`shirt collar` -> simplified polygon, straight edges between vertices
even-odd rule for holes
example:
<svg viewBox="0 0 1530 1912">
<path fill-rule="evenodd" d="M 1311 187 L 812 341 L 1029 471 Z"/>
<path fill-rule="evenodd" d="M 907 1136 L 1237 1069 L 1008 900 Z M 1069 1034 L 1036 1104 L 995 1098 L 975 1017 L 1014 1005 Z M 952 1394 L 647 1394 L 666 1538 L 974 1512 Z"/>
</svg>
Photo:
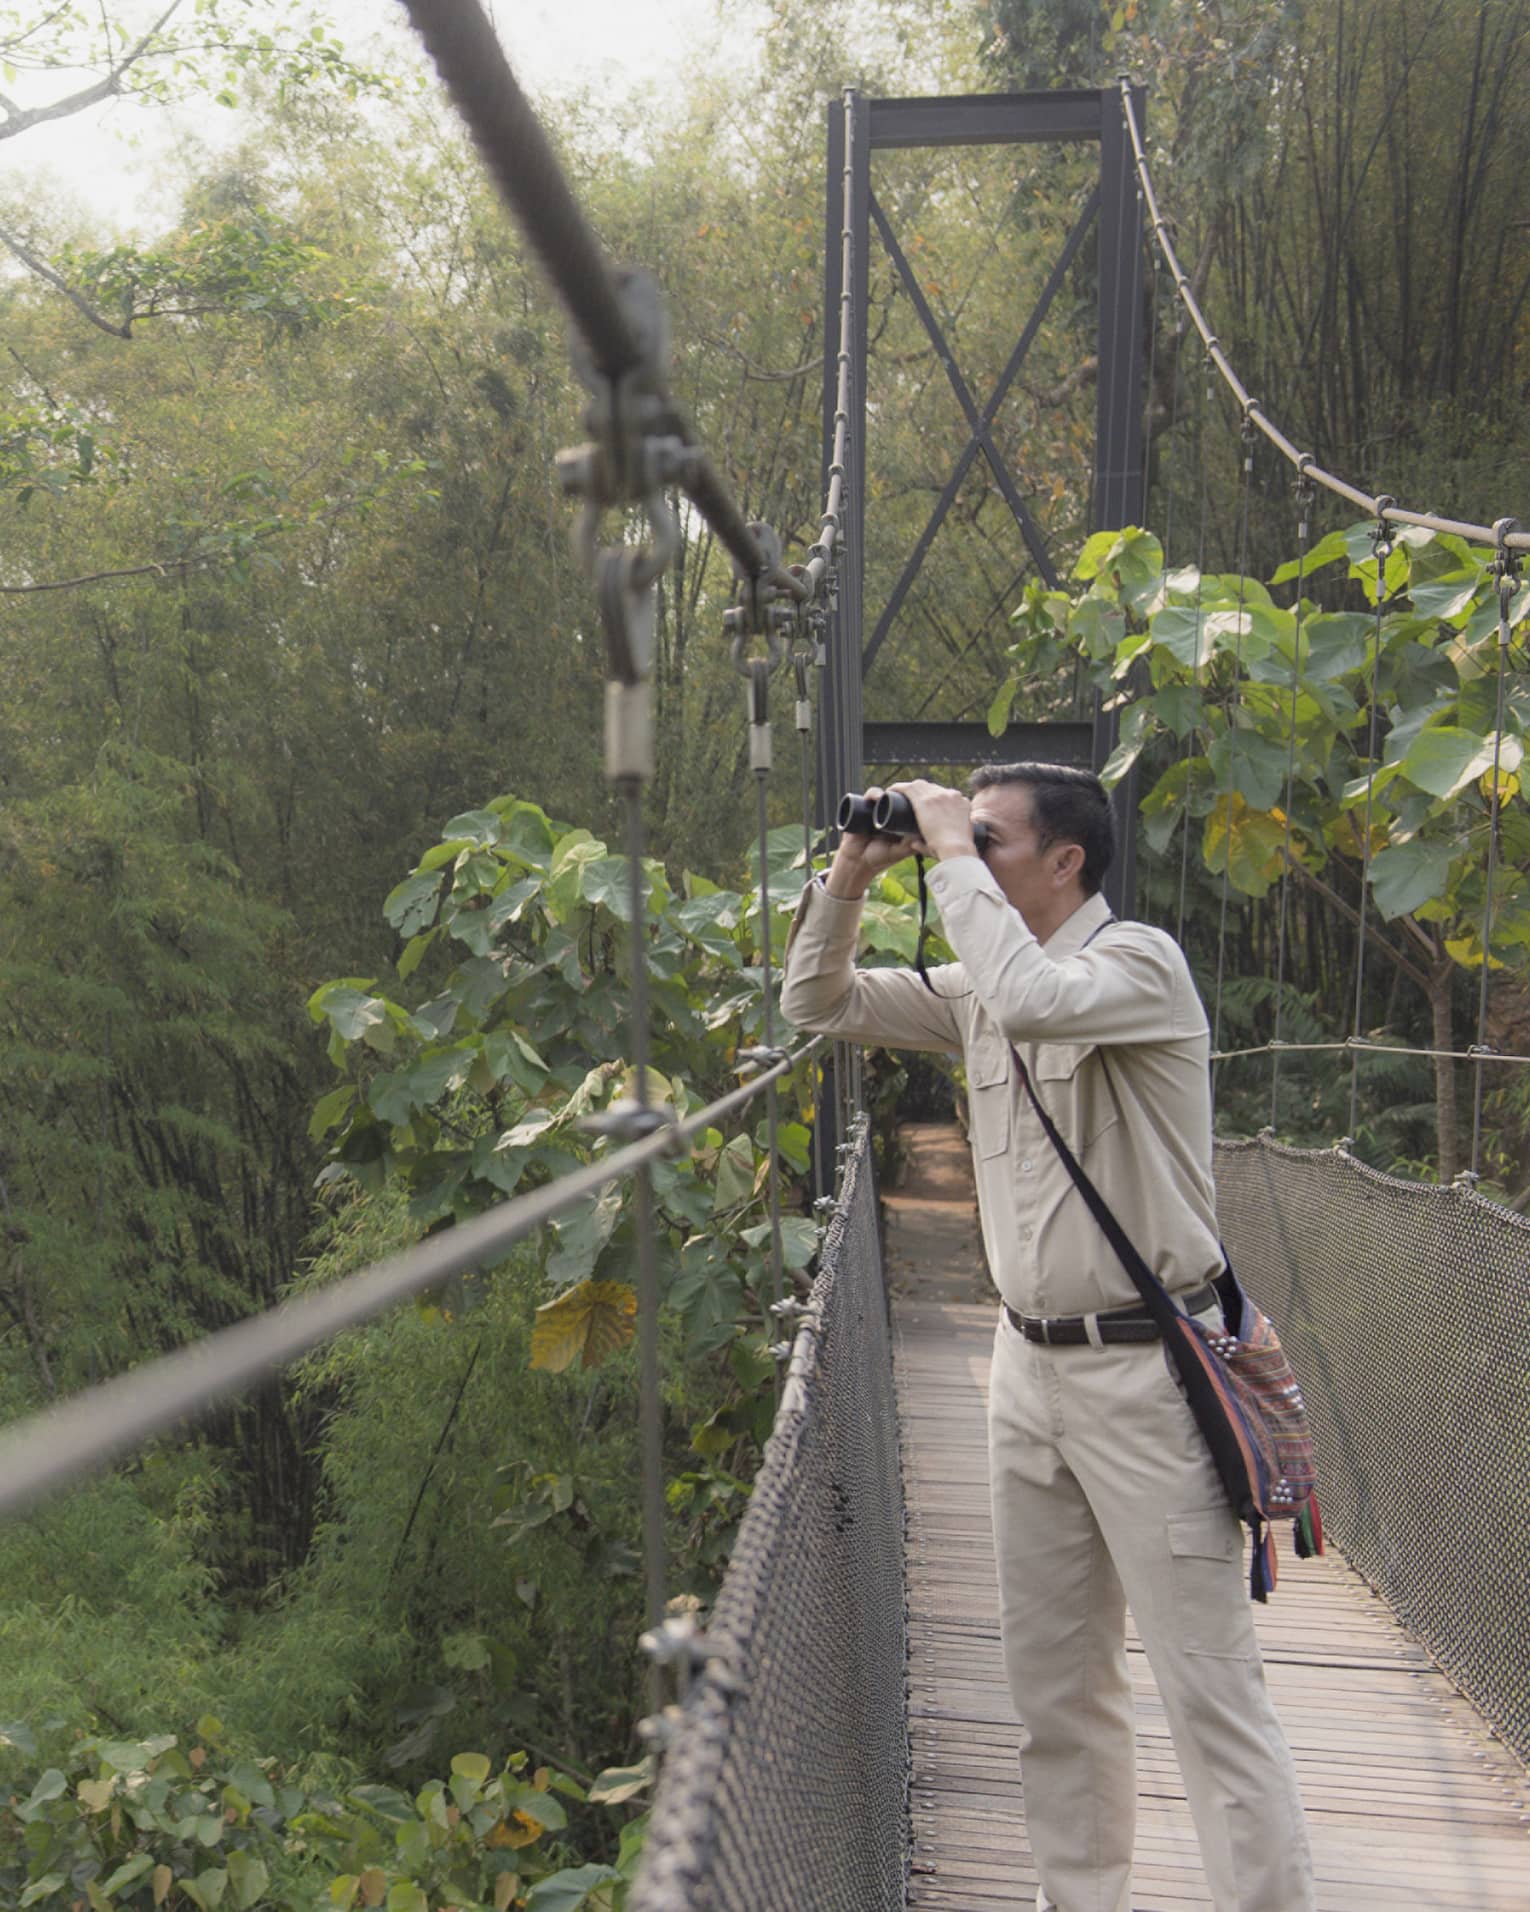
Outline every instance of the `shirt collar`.
<svg viewBox="0 0 1530 1912">
<path fill-rule="evenodd" d="M 1113 913 L 1103 894 L 1097 892 L 1085 900 L 1055 931 L 1043 946 L 1045 954 L 1054 961 L 1062 960 L 1077 953 L 1095 932 L 1111 919 Z"/>
</svg>

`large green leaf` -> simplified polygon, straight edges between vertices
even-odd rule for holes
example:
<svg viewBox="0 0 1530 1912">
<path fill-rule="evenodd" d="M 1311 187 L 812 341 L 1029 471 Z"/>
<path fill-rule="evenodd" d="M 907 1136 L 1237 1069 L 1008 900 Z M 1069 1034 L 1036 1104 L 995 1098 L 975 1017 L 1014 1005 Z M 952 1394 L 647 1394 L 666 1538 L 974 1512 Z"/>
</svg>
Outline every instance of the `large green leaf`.
<svg viewBox="0 0 1530 1912">
<path fill-rule="evenodd" d="M 722 1213 L 745 1204 L 753 1195 L 756 1170 L 753 1148 L 747 1135 L 737 1135 L 728 1142 L 719 1154 L 714 1187 L 714 1213 Z"/>
<path fill-rule="evenodd" d="M 1492 771 L 1494 760 L 1494 740 L 1457 727 L 1441 725 L 1422 730 L 1409 746 L 1401 761 L 1401 773 L 1416 785 L 1441 800 L 1453 799 L 1467 784 Z M 1504 759 L 1502 767 L 1511 771 L 1517 769 L 1520 752 L 1517 739 L 1507 739 L 1514 752 L 1514 762 Z"/>
<path fill-rule="evenodd" d="M 615 1184 L 597 1196 L 586 1198 L 565 1212 L 551 1224 L 557 1245 L 549 1256 L 546 1267 L 547 1278 L 557 1287 L 564 1288 L 586 1280 L 591 1273 L 600 1254 L 611 1238 L 622 1213 L 623 1193 L 621 1185 Z"/>
<path fill-rule="evenodd" d="M 1370 866 L 1370 879 L 1378 910 L 1390 920 L 1446 895 L 1450 870 L 1456 853 L 1454 845 L 1414 840 L 1390 847 L 1373 857 Z"/>
<path fill-rule="evenodd" d="M 1281 801 L 1288 767 L 1288 749 L 1284 743 L 1267 737 L 1252 729 L 1235 726 L 1217 737 L 1209 748 L 1208 757 L 1218 790 L 1233 789 L 1256 811 L 1270 811 Z"/>
<path fill-rule="evenodd" d="M 390 892 L 383 905 L 385 918 L 403 937 L 410 937 L 429 926 L 435 914 L 437 900 L 443 880 L 442 871 L 417 873 L 405 879 Z"/>
<path fill-rule="evenodd" d="M 600 1886 L 621 1880 L 622 1874 L 612 1867 L 599 1864 L 588 1864 L 575 1868 L 561 1870 L 544 1878 L 534 1885 L 526 1900 L 526 1912 L 580 1912 Z"/>
</svg>

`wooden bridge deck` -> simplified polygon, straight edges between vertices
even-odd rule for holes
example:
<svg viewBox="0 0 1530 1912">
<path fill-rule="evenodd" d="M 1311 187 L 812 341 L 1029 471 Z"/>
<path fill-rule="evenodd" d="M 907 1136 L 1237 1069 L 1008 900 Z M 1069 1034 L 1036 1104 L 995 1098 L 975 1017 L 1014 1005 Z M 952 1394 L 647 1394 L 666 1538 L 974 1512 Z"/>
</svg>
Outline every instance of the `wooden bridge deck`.
<svg viewBox="0 0 1530 1912">
<path fill-rule="evenodd" d="M 1000 1661 L 983 1423 L 995 1305 L 975 1295 L 964 1147 L 934 1133 L 924 1138 L 913 1189 L 888 1198 L 888 1248 L 909 1525 L 914 1866 L 909 1902 L 921 1912 L 989 1912 L 1035 1905 L 1037 1878 L 1026 1838 L 1014 1721 Z M 1530 1906 L 1530 1846 L 1525 1773 L 1337 1555 L 1299 1564 L 1284 1550 L 1279 1594 L 1256 1618 L 1272 1691 L 1295 1753 L 1311 1828 L 1322 1912 L 1401 1912 L 1401 1908 L 1451 1908 L 1453 1912 L 1525 1912 Z M 1178 1912 L 1211 1904 L 1160 1703 L 1144 1658 L 1130 1640 L 1138 1713 L 1140 1791 L 1134 1901 L 1135 1912 Z"/>
</svg>

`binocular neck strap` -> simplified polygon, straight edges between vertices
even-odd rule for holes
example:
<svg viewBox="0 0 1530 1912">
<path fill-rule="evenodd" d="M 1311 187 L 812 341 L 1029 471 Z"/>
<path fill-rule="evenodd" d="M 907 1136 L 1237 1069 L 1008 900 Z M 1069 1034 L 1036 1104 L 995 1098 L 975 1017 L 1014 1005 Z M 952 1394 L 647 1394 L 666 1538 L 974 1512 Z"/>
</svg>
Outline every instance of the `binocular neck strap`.
<svg viewBox="0 0 1530 1912">
<path fill-rule="evenodd" d="M 926 989 L 932 994 L 939 995 L 934 989 L 928 974 L 925 958 L 925 949 L 928 933 L 928 890 L 926 881 L 924 856 L 915 854 L 919 910 L 919 922 L 914 962 L 918 974 Z"/>
</svg>

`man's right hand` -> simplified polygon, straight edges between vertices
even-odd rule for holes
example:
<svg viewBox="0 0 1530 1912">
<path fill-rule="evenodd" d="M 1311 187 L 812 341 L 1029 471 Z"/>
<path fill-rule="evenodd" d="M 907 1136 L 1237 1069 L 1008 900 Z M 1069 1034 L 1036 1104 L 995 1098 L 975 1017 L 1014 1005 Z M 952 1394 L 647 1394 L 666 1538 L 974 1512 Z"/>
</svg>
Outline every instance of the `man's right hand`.
<svg viewBox="0 0 1530 1912">
<path fill-rule="evenodd" d="M 912 840 L 852 834 L 846 831 L 842 836 L 825 879 L 828 893 L 843 900 L 858 900 L 864 897 L 875 878 L 912 854 L 917 845 Z M 863 794 L 873 801 L 883 793 L 879 787 L 869 785 Z"/>
</svg>

